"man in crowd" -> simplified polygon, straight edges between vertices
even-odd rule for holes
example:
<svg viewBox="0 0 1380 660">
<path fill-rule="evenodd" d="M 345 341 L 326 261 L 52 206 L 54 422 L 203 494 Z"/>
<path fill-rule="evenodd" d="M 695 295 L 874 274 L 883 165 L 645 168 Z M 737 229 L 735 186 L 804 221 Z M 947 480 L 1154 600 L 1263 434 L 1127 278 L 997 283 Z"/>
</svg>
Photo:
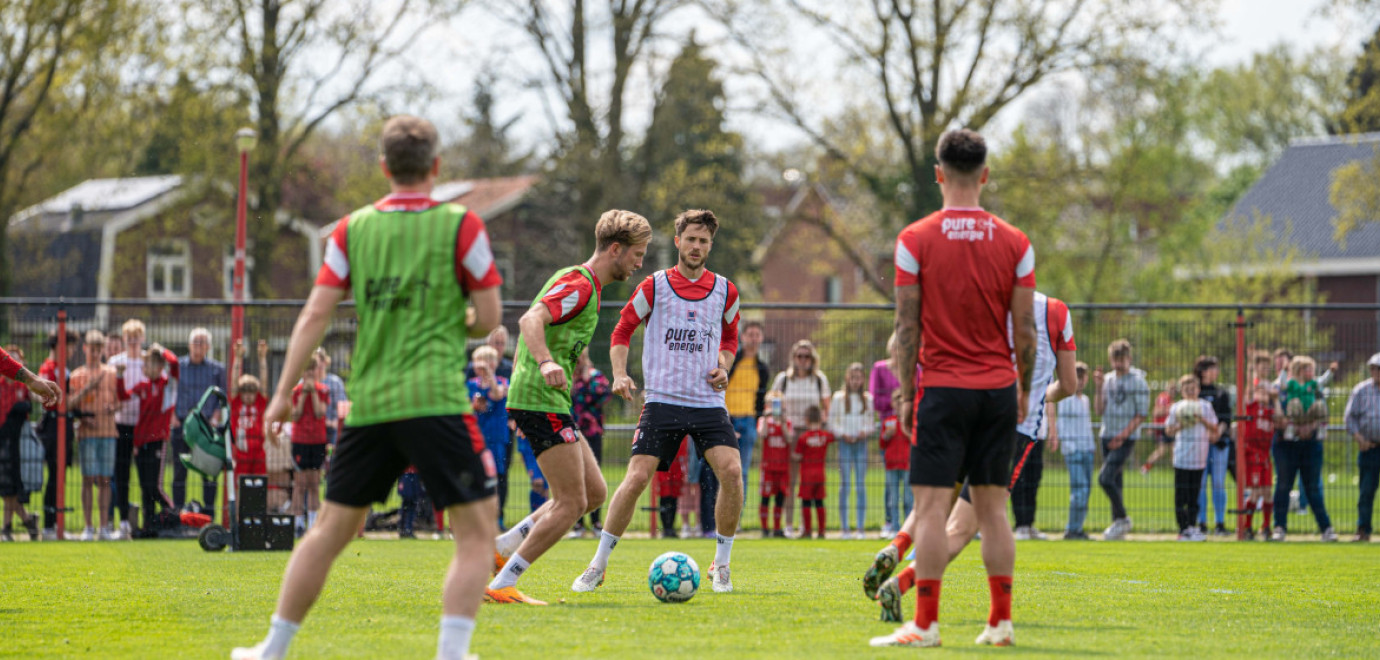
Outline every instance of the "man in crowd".
<svg viewBox="0 0 1380 660">
<path fill-rule="evenodd" d="M 737 434 L 742 463 L 744 489 L 746 493 L 748 477 L 757 438 L 757 420 L 764 415 L 766 394 L 770 383 L 769 366 L 757 356 L 763 339 L 763 324 L 758 321 L 746 321 L 740 335 L 740 346 L 731 369 L 726 394 L 726 403 L 732 423 Z"/>
<path fill-rule="evenodd" d="M 1370 377 L 1354 387 L 1346 406 L 1344 417 L 1346 430 L 1357 443 L 1360 492 L 1357 507 L 1358 520 L 1355 541 L 1360 542 L 1369 542 L 1372 532 L 1372 514 L 1375 495 L 1380 482 L 1380 353 L 1375 353 L 1367 362 Z"/>
<path fill-rule="evenodd" d="M 215 386 L 226 392 L 226 371 L 224 365 L 210 357 L 212 337 L 208 329 L 199 327 L 192 330 L 189 336 L 188 353 L 178 359 L 181 378 L 177 385 L 176 411 L 172 421 L 172 457 L 167 462 L 173 465 L 172 495 L 174 507 L 181 509 L 186 501 L 186 484 L 188 469 L 175 457 L 191 451 L 185 440 L 182 424 L 201 400 L 206 391 Z M 214 515 L 217 492 L 216 478 L 202 476 L 202 506 L 205 513 Z M 218 397 L 210 397 L 200 411 L 209 421 L 219 417 L 221 406 Z"/>
</svg>

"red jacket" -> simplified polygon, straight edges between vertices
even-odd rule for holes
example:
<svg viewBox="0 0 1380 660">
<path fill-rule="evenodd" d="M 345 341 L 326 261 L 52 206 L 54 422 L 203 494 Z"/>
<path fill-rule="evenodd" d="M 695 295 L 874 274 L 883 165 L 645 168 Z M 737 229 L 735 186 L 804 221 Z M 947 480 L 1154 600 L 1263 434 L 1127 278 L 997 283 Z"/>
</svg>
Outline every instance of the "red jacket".
<svg viewBox="0 0 1380 660">
<path fill-rule="evenodd" d="M 801 433 L 797 440 L 796 450 L 801 458 L 801 467 L 800 478 L 802 483 L 821 483 L 825 481 L 825 468 L 829 444 L 835 442 L 835 435 L 825 430 L 806 430 Z"/>
<path fill-rule="evenodd" d="M 165 350 L 164 357 L 167 364 L 166 370 L 158 375 L 155 379 L 139 383 L 131 390 L 126 389 L 123 378 L 116 379 L 118 397 L 122 402 L 131 398 L 139 398 L 139 417 L 134 430 L 134 446 L 138 447 L 147 444 L 164 441 L 169 437 L 171 421 L 175 410 L 176 382 L 179 377 L 179 364 L 175 354 Z"/>
<path fill-rule="evenodd" d="M 790 468 L 790 454 L 791 450 L 788 438 L 793 429 L 789 421 L 779 421 L 769 416 L 762 416 L 759 421 L 758 436 L 763 448 L 762 452 L 761 467 L 762 472 L 787 472 Z"/>
<path fill-rule="evenodd" d="M 886 470 L 909 470 L 911 444 L 909 438 L 900 432 L 898 417 L 893 415 L 883 419 L 881 423 L 880 442 Z"/>
<path fill-rule="evenodd" d="M 326 444 L 328 439 L 326 424 L 327 412 L 323 406 L 321 410 L 316 410 L 314 398 L 304 391 L 303 385 L 299 383 L 292 391 L 292 401 L 294 406 L 305 396 L 301 417 L 293 422 L 292 429 L 292 442 L 298 444 Z M 329 389 L 322 383 L 316 382 L 314 389 L 329 406 Z"/>
</svg>

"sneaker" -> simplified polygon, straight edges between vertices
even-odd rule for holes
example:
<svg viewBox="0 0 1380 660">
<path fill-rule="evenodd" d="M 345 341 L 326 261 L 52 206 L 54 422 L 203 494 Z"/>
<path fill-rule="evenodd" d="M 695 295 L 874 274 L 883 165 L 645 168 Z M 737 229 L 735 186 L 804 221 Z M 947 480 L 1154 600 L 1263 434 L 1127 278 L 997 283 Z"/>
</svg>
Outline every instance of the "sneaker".
<svg viewBox="0 0 1380 660">
<path fill-rule="evenodd" d="M 788 538 L 784 530 L 779 529 L 775 529 L 772 533 L 772 538 Z"/>
<path fill-rule="evenodd" d="M 1281 527 L 1275 527 L 1270 537 L 1271 541 L 1281 542 L 1285 540 L 1286 536 L 1286 530 Z"/>
<path fill-rule="evenodd" d="M 411 531 L 404 532 L 399 532 L 399 539 L 410 539 L 414 540 L 417 538 L 415 532 Z"/>
<path fill-rule="evenodd" d="M 1370 541 L 1371 533 L 1367 531 L 1361 531 L 1356 534 L 1353 540 L 1353 542 L 1365 543 Z"/>
<path fill-rule="evenodd" d="M 119 528 L 119 532 L 116 538 L 121 539 L 132 540 L 132 529 L 128 521 L 121 521 Z"/>
<path fill-rule="evenodd" d="M 276 654 L 265 654 L 266 643 L 261 643 L 253 648 L 236 648 L 232 650 L 231 656 L 231 660 L 280 660 L 283 656 Z"/>
<path fill-rule="evenodd" d="M 1030 540 L 1047 540 L 1048 536 L 1036 528 L 1030 527 Z"/>
<path fill-rule="evenodd" d="M 27 520 L 24 521 L 24 525 L 29 535 L 31 541 L 37 541 L 39 537 L 38 518 L 37 514 L 30 514 Z M 56 530 L 50 528 L 44 530 L 43 536 L 44 540 L 57 540 Z"/>
<path fill-rule="evenodd" d="M 1223 523 L 1217 523 L 1215 527 L 1212 532 L 1212 535 L 1221 537 L 1225 537 L 1230 536 L 1230 532 L 1226 529 Z"/>
<path fill-rule="evenodd" d="M 761 538 L 771 538 L 772 534 L 771 530 L 764 528 L 761 531 Z"/>
<path fill-rule="evenodd" d="M 1193 528 L 1189 532 L 1190 537 L 1188 540 L 1196 542 L 1202 541 L 1206 541 L 1207 536 L 1201 529 Z"/>
<path fill-rule="evenodd" d="M 1254 529 L 1250 528 L 1245 530 L 1245 540 L 1252 541 L 1256 539 L 1256 533 Z"/>
<path fill-rule="evenodd" d="M 897 532 L 889 527 L 883 529 L 879 535 L 879 540 L 888 540 L 892 539 L 896 536 Z"/>
<path fill-rule="evenodd" d="M 680 536 L 674 528 L 665 528 L 662 534 L 662 538 L 679 538 Z"/>
<path fill-rule="evenodd" d="M 694 533 L 692 527 L 687 524 L 683 524 L 680 529 L 680 536 L 688 538 L 692 538 Z M 674 534 L 675 530 L 668 527 L 667 531 L 673 534 L 672 538 L 675 538 Z"/>
<path fill-rule="evenodd" d="M 1090 538 L 1082 529 L 1077 531 L 1066 531 L 1063 537 L 1064 540 L 1090 540 Z"/>
<path fill-rule="evenodd" d="M 505 566 L 508 558 L 495 551 L 494 554 L 493 576 L 496 576 Z"/>
<path fill-rule="evenodd" d="M 584 593 L 591 592 L 604 583 L 606 570 L 590 565 L 573 583 L 571 589 L 576 592 Z"/>
<path fill-rule="evenodd" d="M 881 622 L 901 622 L 903 618 L 901 599 L 902 595 L 897 578 L 893 577 L 887 579 L 877 591 L 877 599 L 881 609 Z"/>
<path fill-rule="evenodd" d="M 83 541 L 91 541 L 95 540 L 95 530 L 90 527 L 85 527 L 81 534 L 79 535 L 78 540 Z"/>
<path fill-rule="evenodd" d="M 1019 526 L 1013 532 L 1014 539 L 1019 541 L 1032 539 L 1031 528 L 1027 526 Z"/>
<path fill-rule="evenodd" d="M 712 582 L 713 591 L 717 593 L 728 593 L 733 591 L 730 574 L 730 568 L 727 564 L 719 568 L 715 563 L 711 562 L 708 572 Z"/>
<path fill-rule="evenodd" d="M 1338 538 L 1334 528 L 1330 527 L 1322 532 L 1321 537 L 1321 541 L 1326 542 L 1336 542 Z"/>
<path fill-rule="evenodd" d="M 546 606 L 546 602 L 534 599 L 527 596 L 514 587 L 504 587 L 506 588 L 495 590 L 486 588 L 483 599 L 485 603 L 504 604 L 511 604 L 518 603 L 531 605 Z"/>
<path fill-rule="evenodd" d="M 941 641 L 937 622 L 932 623 L 928 629 L 921 629 L 912 621 L 908 621 L 891 634 L 883 637 L 875 637 L 870 640 L 870 647 L 890 647 L 894 646 L 907 647 L 941 647 Z"/>
<path fill-rule="evenodd" d="M 1124 540 L 1126 535 L 1132 528 L 1132 522 L 1129 517 L 1114 520 L 1104 533 L 1104 540 Z"/>
<path fill-rule="evenodd" d="M 7 526 L 0 530 L 0 542 L 13 542 L 14 538 L 12 532 L 12 527 Z"/>
<path fill-rule="evenodd" d="M 1176 540 L 1182 542 L 1193 541 L 1192 535 L 1190 531 L 1185 530 L 1180 532 L 1176 538 Z"/>
<path fill-rule="evenodd" d="M 880 584 L 891 576 L 899 560 L 899 552 L 895 545 L 888 544 L 874 556 L 874 562 L 864 575 L 864 592 L 868 599 L 876 599 Z"/>
<path fill-rule="evenodd" d="M 114 532 L 110 527 L 102 527 L 98 533 L 98 539 L 102 541 L 117 540 L 119 539 L 118 532 Z"/>
<path fill-rule="evenodd" d="M 989 645 L 1002 647 L 1014 645 L 1014 629 L 1010 620 L 1004 620 L 999 622 L 996 626 L 987 626 L 984 631 L 976 640 L 976 644 L 981 645 Z"/>
</svg>

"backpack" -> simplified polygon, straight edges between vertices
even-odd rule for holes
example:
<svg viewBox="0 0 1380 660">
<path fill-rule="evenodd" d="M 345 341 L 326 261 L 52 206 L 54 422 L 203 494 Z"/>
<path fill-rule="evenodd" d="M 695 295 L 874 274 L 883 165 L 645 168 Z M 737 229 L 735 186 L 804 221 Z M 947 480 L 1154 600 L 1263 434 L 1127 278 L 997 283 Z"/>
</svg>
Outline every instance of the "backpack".
<svg viewBox="0 0 1380 660">
<path fill-rule="evenodd" d="M 25 492 L 36 492 L 43 489 L 43 474 L 45 463 L 45 449 L 36 432 L 31 422 L 25 421 L 20 428 L 19 449 L 21 481 Z"/>
</svg>

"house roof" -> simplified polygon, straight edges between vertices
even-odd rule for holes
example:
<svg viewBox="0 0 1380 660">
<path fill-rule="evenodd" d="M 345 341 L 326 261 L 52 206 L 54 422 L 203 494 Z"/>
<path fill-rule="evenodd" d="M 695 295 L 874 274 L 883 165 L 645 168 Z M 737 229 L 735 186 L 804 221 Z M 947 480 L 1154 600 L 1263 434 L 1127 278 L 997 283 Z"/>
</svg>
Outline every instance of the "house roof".
<svg viewBox="0 0 1380 660">
<path fill-rule="evenodd" d="M 525 196 L 530 189 L 539 181 L 539 177 L 534 175 L 502 177 L 447 182 L 439 184 L 433 189 L 433 198 L 442 201 L 462 204 L 486 220 L 510 209 Z"/>
<path fill-rule="evenodd" d="M 1380 223 L 1368 223 L 1348 234 L 1344 247 L 1334 239 L 1333 219 L 1338 214 L 1330 199 L 1333 172 L 1339 167 L 1355 161 L 1374 158 L 1380 148 L 1380 133 L 1296 140 L 1251 188 L 1247 191 L 1232 209 L 1229 216 L 1252 218 L 1257 214 L 1270 217 L 1279 240 L 1297 246 L 1304 254 L 1303 261 L 1326 262 L 1372 260 L 1380 256 Z"/>
<path fill-rule="evenodd" d="M 86 212 L 114 212 L 134 208 L 177 188 L 182 184 L 182 177 L 178 175 L 153 176 L 106 179 L 91 179 L 18 213 L 9 220 L 10 225 L 21 223 L 32 217 L 50 214 L 69 214 L 75 206 Z"/>
</svg>

